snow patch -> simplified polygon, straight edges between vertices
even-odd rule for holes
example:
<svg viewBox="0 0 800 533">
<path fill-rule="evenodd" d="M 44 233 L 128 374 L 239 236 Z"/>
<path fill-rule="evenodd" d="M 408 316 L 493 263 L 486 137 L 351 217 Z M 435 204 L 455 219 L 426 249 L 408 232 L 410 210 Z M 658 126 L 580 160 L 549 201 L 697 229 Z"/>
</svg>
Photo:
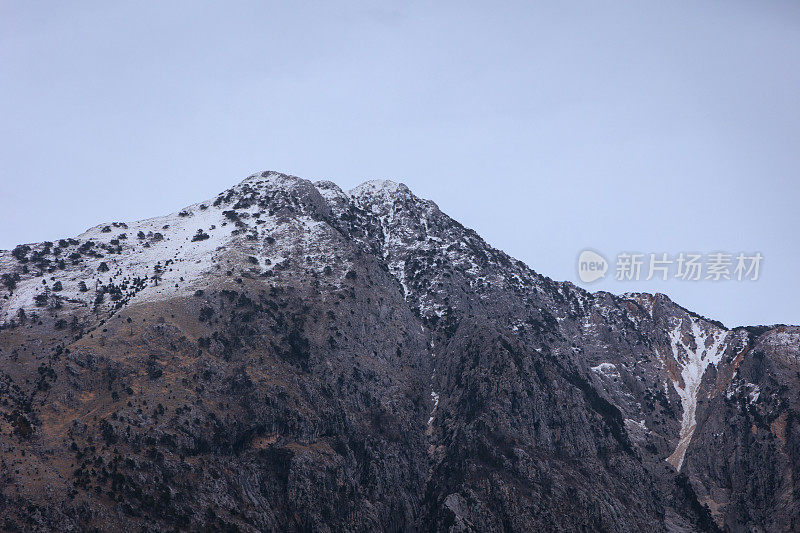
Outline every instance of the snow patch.
<svg viewBox="0 0 800 533">
<path fill-rule="evenodd" d="M 591 370 L 606 377 L 611 378 L 615 378 L 619 379 L 621 376 L 615 364 L 606 362 L 603 362 L 598 365 L 590 368 Z"/>
<path fill-rule="evenodd" d="M 439 393 L 432 391 L 431 392 L 431 398 L 434 404 L 428 421 L 428 425 L 431 425 L 434 419 L 434 415 L 438 406 L 439 400 Z"/>
<path fill-rule="evenodd" d="M 758 385 L 747 383 L 749 390 L 748 394 L 749 404 L 753 404 L 757 402 L 760 396 L 760 389 Z"/>
</svg>

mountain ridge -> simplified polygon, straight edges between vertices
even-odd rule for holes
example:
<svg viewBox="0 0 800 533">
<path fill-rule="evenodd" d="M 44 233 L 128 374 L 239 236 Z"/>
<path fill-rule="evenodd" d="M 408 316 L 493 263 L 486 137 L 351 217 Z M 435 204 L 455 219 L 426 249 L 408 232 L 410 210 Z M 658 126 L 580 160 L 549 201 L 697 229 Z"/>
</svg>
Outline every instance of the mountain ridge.
<svg viewBox="0 0 800 533">
<path fill-rule="evenodd" d="M 234 186 L 210 199 L 192 204 L 172 213 L 129 222 L 117 221 L 96 224 L 78 235 L 73 239 L 84 240 L 93 239 L 106 228 L 125 228 L 130 224 L 140 224 L 162 222 L 179 217 L 181 213 L 194 210 L 212 204 L 215 199 L 244 185 L 250 185 L 262 178 L 273 178 L 276 183 L 312 185 L 326 201 L 348 199 L 361 200 L 364 196 L 376 198 L 378 192 L 390 192 L 397 195 L 404 194 L 419 201 L 432 205 L 438 210 L 438 206 L 432 201 L 419 198 L 403 183 L 387 179 L 370 179 L 346 191 L 331 181 L 327 180 L 312 181 L 278 171 L 268 170 L 249 175 Z M 757 324 L 737 326 L 729 328 L 714 318 L 706 317 L 682 306 L 686 311 L 726 329 L 787 327 L 787 324 Z M 662 293 L 643 293 L 637 292 L 617 294 L 606 291 L 595 291 L 595 293 L 606 293 L 621 299 L 635 299 L 640 295 L 670 297 Z M 49 241 L 22 243 L 17 246 L 40 246 Z M 5 255 L 10 255 L 12 250 L 0 250 L 0 259 Z M 581 290 L 589 291 L 566 280 L 555 283 L 568 283 Z M 393 196 L 384 194 L 383 201 L 394 200 Z M 509 256 L 510 261 L 521 263 L 521 261 Z M 524 267 L 536 273 L 529 265 Z M 331 197 L 326 197 L 326 192 L 332 193 Z M 289 187 L 286 191 L 291 192 L 293 187 Z"/>
<path fill-rule="evenodd" d="M 335 185 L 265 170 L 214 197 L 159 218 L 96 225 L 76 238 L 21 246 L 0 253 L 3 282 L 0 304 L 0 391 L 5 399 L 0 436 L 8 461 L 29 474 L 9 476 L 1 504 L 48 509 L 42 526 L 149 527 L 356 530 L 526 530 L 534 527 L 634 530 L 656 523 L 668 531 L 794 527 L 799 506 L 797 425 L 800 327 L 728 328 L 677 305 L 665 295 L 591 293 L 569 282 L 556 282 L 495 248 L 400 183 L 374 179 L 345 192 Z M 13 530 L 43 514 L 11 512 L 5 526 Z M 65 496 L 42 496 L 38 491 L 46 476 Z M 342 501 L 339 486 L 366 512 L 359 516 Z M 214 493 L 215 479 L 224 481 L 228 492 Z M 250 472 L 245 484 L 235 473 Z M 649 488 L 631 494 L 635 483 Z M 331 483 L 313 484 L 320 475 Z"/>
</svg>

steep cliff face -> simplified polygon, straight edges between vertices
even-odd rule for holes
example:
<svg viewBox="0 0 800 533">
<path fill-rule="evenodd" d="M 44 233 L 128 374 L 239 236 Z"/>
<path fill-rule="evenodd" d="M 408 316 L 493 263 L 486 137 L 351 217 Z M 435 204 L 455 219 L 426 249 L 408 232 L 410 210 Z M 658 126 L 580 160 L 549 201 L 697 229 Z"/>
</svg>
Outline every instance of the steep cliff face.
<svg viewBox="0 0 800 533">
<path fill-rule="evenodd" d="M 662 295 L 589 293 L 568 283 L 553 282 L 499 251 L 400 184 L 373 180 L 346 193 L 330 182 L 313 183 L 272 171 L 252 176 L 213 199 L 157 219 L 97 226 L 76 238 L 0 251 L 0 444 L 2 448 L 2 528 L 11 530 L 158 529 L 300 530 L 629 530 L 798 529 L 800 329 L 792 327 L 728 329 L 683 309 Z"/>
</svg>

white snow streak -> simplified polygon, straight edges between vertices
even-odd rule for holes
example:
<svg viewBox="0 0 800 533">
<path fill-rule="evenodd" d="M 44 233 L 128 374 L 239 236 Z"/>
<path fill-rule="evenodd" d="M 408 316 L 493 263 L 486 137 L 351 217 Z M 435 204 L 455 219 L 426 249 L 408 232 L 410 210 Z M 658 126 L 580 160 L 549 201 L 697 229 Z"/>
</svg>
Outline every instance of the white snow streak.
<svg viewBox="0 0 800 533">
<path fill-rule="evenodd" d="M 681 400 L 683 412 L 679 442 L 674 452 L 666 460 L 680 471 L 689 445 L 696 427 L 696 411 L 698 395 L 703 376 L 709 365 L 717 365 L 720 361 L 724 352 L 724 344 L 729 332 L 713 329 L 710 335 L 702 329 L 696 319 L 691 318 L 691 333 L 694 342 L 684 342 L 682 330 L 682 320 L 668 333 L 675 360 L 681 370 L 681 380 L 673 380 L 673 385 Z"/>
</svg>

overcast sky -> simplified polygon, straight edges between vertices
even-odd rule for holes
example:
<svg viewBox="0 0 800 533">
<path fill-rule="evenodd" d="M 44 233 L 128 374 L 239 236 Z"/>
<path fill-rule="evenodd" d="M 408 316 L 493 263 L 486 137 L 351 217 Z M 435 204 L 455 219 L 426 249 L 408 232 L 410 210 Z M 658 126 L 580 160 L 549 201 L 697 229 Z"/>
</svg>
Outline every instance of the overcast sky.
<svg viewBox="0 0 800 533">
<path fill-rule="evenodd" d="M 761 252 L 764 257 L 759 281 L 621 282 L 610 279 L 585 286 L 591 290 L 665 292 L 678 303 L 729 325 L 800 322 L 800 239 L 800 2 L 554 2 L 178 2 L 50 2 L 0 0 L 0 248 L 76 235 L 99 222 L 135 220 L 165 214 L 215 195 L 256 171 L 273 169 L 312 179 L 331 179 L 347 189 L 371 177 L 401 181 L 494 244 L 552 278 L 577 282 L 576 255 L 586 247 L 601 251 L 612 263 L 619 252 Z"/>
</svg>

